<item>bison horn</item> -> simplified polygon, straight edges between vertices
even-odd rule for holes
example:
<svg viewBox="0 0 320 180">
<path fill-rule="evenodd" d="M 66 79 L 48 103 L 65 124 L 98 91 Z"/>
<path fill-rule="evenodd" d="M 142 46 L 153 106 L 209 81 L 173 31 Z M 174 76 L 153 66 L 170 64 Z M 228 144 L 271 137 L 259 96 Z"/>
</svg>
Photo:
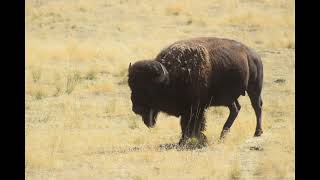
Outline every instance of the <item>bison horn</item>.
<svg viewBox="0 0 320 180">
<path fill-rule="evenodd" d="M 131 67 L 131 61 L 129 64 L 129 70 Z"/>
<path fill-rule="evenodd" d="M 161 67 L 163 71 L 163 74 L 166 75 L 168 74 L 168 72 L 164 66 L 160 63 Z"/>
<path fill-rule="evenodd" d="M 155 80 L 157 83 L 163 83 L 167 84 L 169 79 L 167 78 L 169 78 L 169 74 L 166 68 L 159 62 L 162 70 L 161 74 L 159 75 L 158 76 Z"/>
</svg>

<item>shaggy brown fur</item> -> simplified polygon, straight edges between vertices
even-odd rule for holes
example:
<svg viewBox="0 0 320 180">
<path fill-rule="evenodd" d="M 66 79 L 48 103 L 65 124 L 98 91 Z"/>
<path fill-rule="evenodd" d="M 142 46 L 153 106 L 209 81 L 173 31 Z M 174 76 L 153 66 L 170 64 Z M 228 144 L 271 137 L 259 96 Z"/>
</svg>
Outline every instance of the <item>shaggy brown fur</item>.
<svg viewBox="0 0 320 180">
<path fill-rule="evenodd" d="M 246 91 L 249 96 L 256 115 L 257 123 L 256 130 L 254 135 L 259 137 L 262 133 L 261 122 L 261 115 L 262 103 L 261 94 L 263 79 L 263 67 L 259 56 L 251 49 L 241 43 L 232 40 L 207 37 L 202 37 L 177 42 L 164 49 L 158 54 L 154 60 L 149 60 L 139 61 L 129 67 L 129 78 L 128 82 L 132 92 L 131 98 L 133 105 L 133 111 L 141 116 L 145 124 L 149 127 L 155 126 L 157 113 L 161 111 L 178 117 L 181 116 L 181 123 L 182 137 L 179 143 L 184 144 L 188 138 L 195 137 L 206 142 L 206 138 L 202 132 L 205 130 L 205 121 L 204 112 L 210 106 L 228 106 L 230 113 L 221 133 L 221 139 L 228 132 L 241 107 L 237 99 L 241 95 L 245 95 Z"/>
</svg>

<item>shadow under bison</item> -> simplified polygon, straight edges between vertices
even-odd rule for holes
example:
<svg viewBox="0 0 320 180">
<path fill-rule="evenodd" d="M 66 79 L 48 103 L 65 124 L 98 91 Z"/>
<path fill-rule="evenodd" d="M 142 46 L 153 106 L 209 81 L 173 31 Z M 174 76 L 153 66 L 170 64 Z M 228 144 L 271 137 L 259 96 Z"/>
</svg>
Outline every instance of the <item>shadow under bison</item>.
<svg viewBox="0 0 320 180">
<path fill-rule="evenodd" d="M 229 108 L 230 113 L 223 127 L 220 138 L 223 139 L 229 130 L 237 116 L 241 108 L 237 99 L 241 95 L 245 96 L 245 92 L 247 92 L 256 116 L 256 127 L 254 136 L 259 136 L 263 133 L 261 125 L 262 101 L 261 95 L 263 80 L 263 66 L 259 55 L 254 51 L 243 44 L 233 40 L 210 37 L 201 37 L 176 42 L 162 50 L 153 60 L 142 60 L 129 65 L 128 82 L 131 92 L 132 110 L 137 114 L 141 116 L 145 125 L 150 128 L 156 124 L 156 117 L 159 112 L 163 112 L 177 117 L 181 117 L 180 123 L 182 132 L 182 136 L 179 142 L 180 146 L 186 145 L 187 141 L 191 139 L 197 139 L 200 145 L 207 145 L 207 139 L 203 132 L 205 129 L 205 120 L 204 113 L 207 108 L 211 106 L 225 106 Z"/>
</svg>

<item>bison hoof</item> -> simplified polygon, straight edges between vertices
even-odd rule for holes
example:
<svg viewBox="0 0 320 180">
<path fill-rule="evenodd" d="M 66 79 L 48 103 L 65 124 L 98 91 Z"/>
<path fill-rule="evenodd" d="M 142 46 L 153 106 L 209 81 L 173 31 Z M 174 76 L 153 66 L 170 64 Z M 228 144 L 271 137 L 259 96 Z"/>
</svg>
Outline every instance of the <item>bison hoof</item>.
<svg viewBox="0 0 320 180">
<path fill-rule="evenodd" d="M 227 135 L 230 131 L 230 129 L 223 129 L 220 136 L 220 142 L 224 142 L 223 141 Z"/>
<path fill-rule="evenodd" d="M 263 133 L 262 129 L 257 129 L 254 134 L 254 137 L 258 137 L 262 135 Z"/>
<path fill-rule="evenodd" d="M 204 147 L 208 145 L 208 141 L 206 136 L 205 135 L 201 133 L 200 136 L 196 137 L 188 138 L 181 138 L 178 144 L 178 145 L 184 149 L 199 149 Z"/>
<path fill-rule="evenodd" d="M 208 140 L 206 136 L 202 133 L 201 132 L 199 139 L 200 144 L 204 145 L 204 146 L 208 144 Z"/>
<path fill-rule="evenodd" d="M 185 138 L 181 138 L 178 143 L 179 146 L 183 146 L 186 145 L 187 139 Z"/>
</svg>

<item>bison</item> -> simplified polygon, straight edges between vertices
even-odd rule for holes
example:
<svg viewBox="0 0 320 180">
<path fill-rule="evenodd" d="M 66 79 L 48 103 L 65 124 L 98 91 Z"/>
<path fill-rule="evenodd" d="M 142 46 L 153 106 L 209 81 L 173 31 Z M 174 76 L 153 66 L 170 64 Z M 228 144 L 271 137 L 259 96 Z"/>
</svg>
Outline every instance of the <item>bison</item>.
<svg viewBox="0 0 320 180">
<path fill-rule="evenodd" d="M 231 127 L 241 108 L 238 99 L 240 95 L 245 96 L 246 91 L 249 97 L 256 116 L 256 127 L 254 136 L 260 136 L 263 132 L 261 124 L 261 118 L 263 101 L 261 95 L 263 80 L 263 65 L 259 56 L 255 51 L 243 44 L 234 40 L 211 37 L 202 37 L 178 41 L 165 48 L 152 60 L 142 60 L 129 65 L 128 74 L 128 84 L 131 90 L 132 109 L 134 113 L 140 115 L 145 125 L 150 128 L 156 124 L 156 118 L 159 112 L 163 112 L 177 117 L 181 117 L 180 123 L 182 135 L 178 145 L 185 145 L 189 137 L 196 138 L 207 145 L 207 139 L 203 132 L 205 129 L 205 110 L 211 106 L 225 106 L 229 108 L 230 113 L 223 127 L 220 138 L 223 139 Z"/>
</svg>

